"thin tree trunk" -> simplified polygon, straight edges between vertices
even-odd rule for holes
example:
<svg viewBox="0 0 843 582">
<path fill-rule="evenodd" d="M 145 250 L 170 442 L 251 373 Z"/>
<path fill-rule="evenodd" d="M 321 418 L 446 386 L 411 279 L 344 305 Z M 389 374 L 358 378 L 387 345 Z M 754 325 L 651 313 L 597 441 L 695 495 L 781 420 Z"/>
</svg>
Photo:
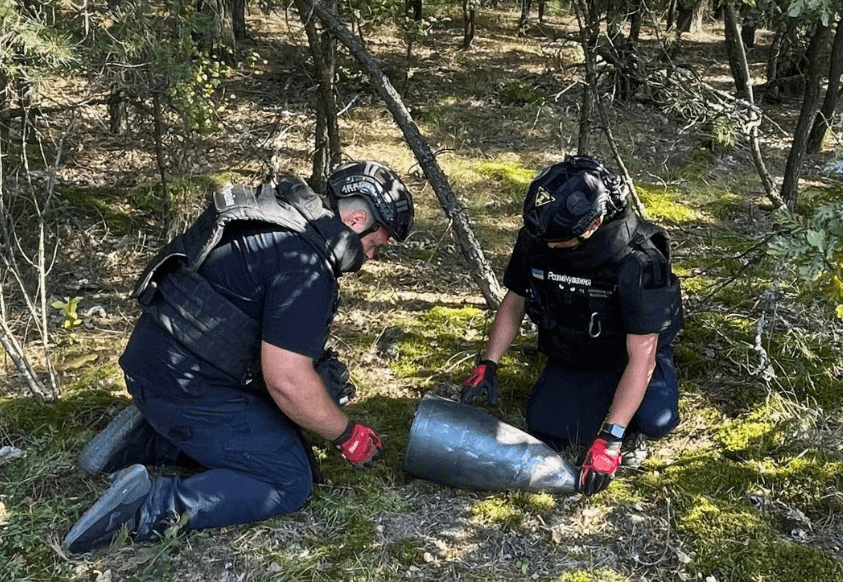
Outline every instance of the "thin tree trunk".
<svg viewBox="0 0 843 582">
<path fill-rule="evenodd" d="M 518 27 L 518 33 L 521 34 L 525 28 L 529 18 L 529 13 L 531 8 L 531 4 L 532 0 L 521 0 L 521 13 L 519 18 Z"/>
<path fill-rule="evenodd" d="M 320 33 L 313 18 L 310 17 L 308 6 L 300 0 L 296 0 L 296 5 L 304 24 L 317 75 L 319 92 L 317 97 L 315 139 L 315 149 L 313 157 L 310 184 L 317 192 L 324 192 L 331 168 L 340 162 L 341 154 L 336 101 L 334 87 L 336 41 L 330 31 L 324 30 Z M 336 10 L 336 3 L 332 0 L 326 4 L 326 9 L 334 14 Z"/>
<path fill-rule="evenodd" d="M 178 234 L 177 229 L 178 220 L 177 219 L 175 209 L 169 195 L 164 152 L 163 137 L 163 127 L 162 118 L 163 114 L 159 95 L 156 91 L 152 96 L 153 106 L 153 133 L 156 162 L 160 177 L 163 197 L 167 206 L 167 214 L 166 235 L 169 240 Z"/>
<path fill-rule="evenodd" d="M 735 11 L 732 2 L 723 2 L 724 20 L 727 39 L 731 38 L 730 54 L 729 58 L 739 97 L 743 94 L 744 98 L 748 103 L 749 107 L 755 109 L 751 77 L 744 47 L 739 35 L 739 30 Z M 766 194 L 776 207 L 780 207 L 785 203 L 776 191 L 774 183 L 767 169 L 761 150 L 758 135 L 758 125 L 761 117 L 759 112 L 757 116 L 757 122 L 752 123 L 749 127 L 750 146 L 754 162 Z"/>
<path fill-rule="evenodd" d="M 818 153 L 820 149 L 835 112 L 837 104 L 840 98 L 840 81 L 843 74 L 843 19 L 837 21 L 837 28 L 830 56 L 830 62 L 827 86 L 825 96 L 820 111 L 816 117 L 806 145 L 806 152 L 811 153 Z"/>
<path fill-rule="evenodd" d="M 236 62 L 237 39 L 235 34 L 233 13 L 234 9 L 234 0 L 196 0 L 196 8 L 197 12 L 207 15 L 213 23 L 213 35 L 199 40 L 201 46 L 211 54 L 215 54 L 227 64 L 232 65 Z"/>
<path fill-rule="evenodd" d="M 7 76 L 4 70 L 0 67 L 0 156 L 5 155 L 10 144 L 10 129 L 8 123 L 10 118 L 6 115 L 6 111 L 9 105 L 7 90 L 9 85 Z M 0 171 L 0 177 L 2 177 L 2 171 Z M 0 182 L 1 187 L 3 182 Z"/>
<path fill-rule="evenodd" d="M 405 12 L 411 12 L 415 21 L 418 22 L 422 20 L 423 12 L 423 4 L 422 0 L 405 0 Z"/>
<path fill-rule="evenodd" d="M 5 352 L 11 360 L 20 377 L 25 381 L 30 392 L 40 404 L 53 399 L 48 390 L 38 378 L 31 366 L 26 358 L 22 356 L 23 353 L 4 321 L 0 318 L 0 342 Z"/>
<path fill-rule="evenodd" d="M 246 0 L 232 0 L 232 28 L 234 40 L 236 42 L 247 40 L 247 31 L 245 19 L 246 5 L 247 4 Z"/>
<path fill-rule="evenodd" d="M 405 139 L 437 196 L 441 206 L 454 227 L 456 236 L 464 255 L 471 266 L 473 276 L 490 308 L 495 309 L 499 306 L 503 293 L 495 275 L 487 262 L 480 245 L 472 229 L 463 206 L 459 202 L 428 144 L 421 135 L 400 97 L 369 52 L 335 15 L 328 10 L 319 0 L 300 0 L 304 5 L 308 6 L 322 22 L 349 50 L 364 70 L 404 135 Z"/>
<path fill-rule="evenodd" d="M 579 116 L 577 154 L 586 155 L 590 153 L 590 140 L 594 103 L 594 93 L 591 84 L 596 82 L 596 75 L 593 68 L 586 67 L 586 82 L 582 92 Z M 593 0 L 575 2 L 575 6 L 579 21 L 581 42 L 586 62 L 593 59 L 597 46 L 599 35 L 599 20 L 595 14 L 596 10 Z"/>
<path fill-rule="evenodd" d="M 632 0 L 628 3 L 629 9 L 627 16 L 630 24 L 629 35 L 629 41 L 633 44 L 637 44 L 639 40 L 641 27 L 643 18 L 642 12 L 643 6 L 642 7 L 643 0 Z"/>
<path fill-rule="evenodd" d="M 587 83 L 586 90 L 593 94 L 592 101 L 596 105 L 601 121 L 602 129 L 606 137 L 614 158 L 620 169 L 623 178 L 629 189 L 633 206 L 639 215 L 646 216 L 645 209 L 639 198 L 633 181 L 623 161 L 610 128 L 607 115 L 601 99 L 596 94 L 596 73 L 594 69 L 594 53 L 584 50 Z M 594 14 L 590 7 L 586 5 L 585 0 L 577 0 L 575 7 L 581 32 L 582 43 L 586 42 L 586 36 L 583 31 L 587 28 L 593 28 L 600 25 L 593 22 L 586 24 L 585 19 Z M 587 154 L 587 151 L 578 151 L 579 154 Z M 583 49 L 587 47 L 584 43 Z"/>
<path fill-rule="evenodd" d="M 462 4 L 464 23 L 464 30 L 463 49 L 468 50 L 472 44 L 475 33 L 475 22 L 476 4 L 475 0 L 463 0 Z"/>
<path fill-rule="evenodd" d="M 829 32 L 829 28 L 818 21 L 816 29 L 810 43 L 807 56 L 809 61 L 804 95 L 801 109 L 789 155 L 786 163 L 781 195 L 787 207 L 791 210 L 795 208 L 798 197 L 798 183 L 801 171 L 802 159 L 806 151 L 808 136 L 819 106 L 819 98 L 823 73 L 820 69 L 821 63 L 821 58 Z"/>
<path fill-rule="evenodd" d="M 125 90 L 121 87 L 115 84 L 110 89 L 108 100 L 109 125 L 110 133 L 116 135 L 122 135 L 125 125 L 127 110 L 127 105 L 125 95 Z"/>
<path fill-rule="evenodd" d="M 753 98 L 748 67 L 746 63 L 746 55 L 743 43 L 740 36 L 740 32 L 734 7 L 731 1 L 723 2 L 724 14 L 724 33 L 728 54 L 728 60 L 735 84 L 737 97 L 753 103 Z"/>
</svg>

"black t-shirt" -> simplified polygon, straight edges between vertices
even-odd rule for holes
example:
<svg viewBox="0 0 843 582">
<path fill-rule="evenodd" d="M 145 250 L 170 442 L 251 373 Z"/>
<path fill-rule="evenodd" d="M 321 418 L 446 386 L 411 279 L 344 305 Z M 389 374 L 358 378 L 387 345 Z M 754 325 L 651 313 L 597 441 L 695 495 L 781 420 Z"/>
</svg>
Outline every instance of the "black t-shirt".
<svg viewBox="0 0 843 582">
<path fill-rule="evenodd" d="M 199 271 L 218 291 L 244 312 L 261 323 L 261 339 L 277 347 L 316 359 L 322 352 L 333 313 L 336 290 L 336 279 L 328 266 L 299 235 L 273 227 L 235 226 L 227 233 L 220 244 L 211 252 Z M 192 354 L 147 315 L 141 315 L 120 362 L 122 367 L 130 376 L 155 384 L 175 384 L 188 393 L 198 393 L 206 384 L 229 385 L 236 381 L 214 366 Z"/>
</svg>

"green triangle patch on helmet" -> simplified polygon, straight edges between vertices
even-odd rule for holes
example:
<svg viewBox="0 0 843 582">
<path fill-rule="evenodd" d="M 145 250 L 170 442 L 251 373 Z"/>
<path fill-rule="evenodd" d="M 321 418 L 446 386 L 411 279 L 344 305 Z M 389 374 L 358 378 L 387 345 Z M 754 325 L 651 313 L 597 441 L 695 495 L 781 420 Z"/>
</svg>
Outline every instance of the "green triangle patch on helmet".
<svg viewBox="0 0 843 582">
<path fill-rule="evenodd" d="M 400 242 L 405 241 L 414 223 L 414 207 L 411 193 L 396 174 L 380 163 L 371 161 L 356 161 L 339 166 L 331 173 L 327 183 L 327 194 L 335 199 L 359 196 L 366 200 L 374 213 L 376 223 L 382 225 L 394 239 Z"/>
<path fill-rule="evenodd" d="M 610 172 L 595 159 L 589 156 L 567 156 L 564 161 L 545 168 L 531 183 L 524 204 L 523 215 L 524 225 L 532 237 L 549 242 L 568 240 L 581 236 L 598 218 L 607 222 L 618 215 L 627 205 L 628 189 L 621 179 Z"/>
</svg>

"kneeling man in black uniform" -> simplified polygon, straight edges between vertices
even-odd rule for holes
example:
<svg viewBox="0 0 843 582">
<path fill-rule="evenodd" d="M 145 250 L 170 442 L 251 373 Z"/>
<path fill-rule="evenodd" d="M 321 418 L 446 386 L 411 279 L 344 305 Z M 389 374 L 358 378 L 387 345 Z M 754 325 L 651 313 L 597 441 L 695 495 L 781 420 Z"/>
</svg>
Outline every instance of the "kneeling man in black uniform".
<svg viewBox="0 0 843 582">
<path fill-rule="evenodd" d="M 642 453 L 646 455 L 646 437 L 659 438 L 669 433 L 679 423 L 677 378 L 671 344 L 682 323 L 680 284 L 670 268 L 670 251 L 665 231 L 638 217 L 629 208 L 627 186 L 592 157 L 577 155 L 545 169 L 530 185 L 523 212 L 524 223 L 503 278 L 508 291 L 499 307 L 484 356 L 464 384 L 461 401 L 472 404 L 478 396 L 485 396 L 491 405 L 498 404 L 496 367 L 515 336 L 526 313 L 538 328 L 538 349 L 548 357 L 547 365 L 536 382 L 525 408 L 528 430 L 558 450 L 571 444 L 589 446 L 578 477 L 578 489 L 587 496 L 607 488 L 619 466 L 640 464 Z"/>
<path fill-rule="evenodd" d="M 70 552 L 82 552 L 109 541 L 123 525 L 136 541 L 153 539 L 182 517 L 185 529 L 210 528 L 257 521 L 298 510 L 309 496 L 314 478 L 311 454 L 300 429 L 306 429 L 327 439 L 354 467 L 369 467 L 380 452 L 381 440 L 372 428 L 350 419 L 340 407 L 347 399 L 343 383 L 348 373 L 323 356 L 328 331 L 338 304 L 338 276 L 357 270 L 392 238 L 404 242 L 414 222 L 414 208 L 409 190 L 387 167 L 374 162 L 354 162 L 337 168 L 329 177 L 327 197 L 318 196 L 300 178 L 288 177 L 255 188 L 230 186 L 220 190 L 194 225 L 163 248 L 143 272 L 134 293 L 143 311 L 120 361 L 133 402 L 84 448 L 78 464 L 87 473 L 117 473 L 111 487 L 75 524 L 63 542 Z M 147 466 L 198 467 L 194 474 L 149 477 Z"/>
</svg>

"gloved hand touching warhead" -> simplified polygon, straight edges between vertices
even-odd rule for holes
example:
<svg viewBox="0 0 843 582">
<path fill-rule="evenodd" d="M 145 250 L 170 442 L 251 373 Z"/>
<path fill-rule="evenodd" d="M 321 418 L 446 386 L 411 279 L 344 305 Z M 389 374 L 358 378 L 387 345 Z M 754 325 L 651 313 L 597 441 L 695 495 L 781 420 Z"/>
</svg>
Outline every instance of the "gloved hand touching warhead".
<svg viewBox="0 0 843 582">
<path fill-rule="evenodd" d="M 382 440 L 373 429 L 361 423 L 350 420 L 344 432 L 331 443 L 340 450 L 341 456 L 351 463 L 355 469 L 369 469 L 379 457 L 382 447 Z"/>
<path fill-rule="evenodd" d="M 469 376 L 464 382 L 464 386 L 461 392 L 461 402 L 467 404 L 473 405 L 477 397 L 486 397 L 490 405 L 495 406 L 499 403 L 498 394 L 497 363 L 490 360 L 481 360 L 477 365 Z"/>
<path fill-rule="evenodd" d="M 624 431 L 624 427 L 617 425 L 605 424 L 603 428 L 588 450 L 577 477 L 576 487 L 577 491 L 587 496 L 593 495 L 607 488 L 613 479 L 622 459 L 621 452 L 621 445 Z"/>
</svg>

